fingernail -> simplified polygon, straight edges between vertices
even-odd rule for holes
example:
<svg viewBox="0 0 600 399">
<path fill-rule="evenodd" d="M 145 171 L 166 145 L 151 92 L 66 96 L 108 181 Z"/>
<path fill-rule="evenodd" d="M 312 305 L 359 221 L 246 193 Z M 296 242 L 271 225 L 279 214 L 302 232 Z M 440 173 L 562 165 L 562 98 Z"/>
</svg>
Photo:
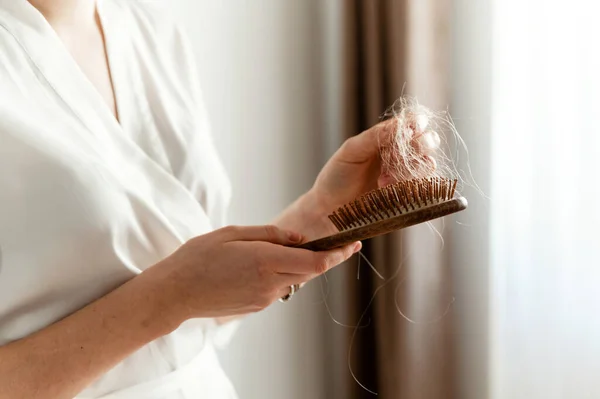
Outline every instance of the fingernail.
<svg viewBox="0 0 600 399">
<path fill-rule="evenodd" d="M 431 169 L 435 171 L 437 168 L 437 161 L 431 156 L 425 156 L 424 159 L 429 165 Z"/>
<path fill-rule="evenodd" d="M 418 128 L 422 131 L 424 131 L 427 127 L 429 124 L 429 117 L 425 115 L 418 115 L 416 120 Z"/>
<path fill-rule="evenodd" d="M 433 152 L 439 147 L 440 143 L 440 138 L 437 132 L 428 132 L 421 135 L 417 140 L 421 148 L 422 152 Z"/>
<path fill-rule="evenodd" d="M 360 241 L 356 243 L 354 247 L 354 253 L 355 253 L 359 252 L 362 248 L 362 241 L 361 243 Z"/>
<path fill-rule="evenodd" d="M 302 239 L 302 235 L 296 232 L 288 232 L 288 237 L 291 242 L 297 243 L 301 241 Z"/>
</svg>

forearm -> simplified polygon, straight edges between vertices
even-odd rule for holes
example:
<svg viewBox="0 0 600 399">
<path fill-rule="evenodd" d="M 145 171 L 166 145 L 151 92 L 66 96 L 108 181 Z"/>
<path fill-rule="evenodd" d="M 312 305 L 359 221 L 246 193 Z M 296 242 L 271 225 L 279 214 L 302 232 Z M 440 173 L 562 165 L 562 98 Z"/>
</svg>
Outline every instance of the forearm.
<svg viewBox="0 0 600 399">
<path fill-rule="evenodd" d="M 0 347 L 0 399 L 42 398 L 47 399 L 72 398 L 99 377 L 126 357 L 147 343 L 171 331 L 177 327 L 179 321 L 168 311 L 164 295 L 159 295 L 154 286 L 151 274 L 143 273 L 110 293 L 58 322 L 25 338 Z"/>
</svg>

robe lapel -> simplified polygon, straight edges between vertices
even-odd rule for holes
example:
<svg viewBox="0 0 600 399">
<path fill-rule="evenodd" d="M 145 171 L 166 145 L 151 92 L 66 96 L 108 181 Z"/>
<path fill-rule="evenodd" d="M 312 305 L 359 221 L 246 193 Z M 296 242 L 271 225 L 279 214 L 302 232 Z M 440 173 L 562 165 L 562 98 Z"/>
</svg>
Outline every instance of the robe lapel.
<svg viewBox="0 0 600 399">
<path fill-rule="evenodd" d="M 99 93 L 80 68 L 66 48 L 59 37 L 40 12 L 25 0 L 0 0 L 0 13 L 6 14 L 2 21 L 26 52 L 39 71 L 42 77 L 74 116 L 95 136 L 103 143 L 107 144 L 114 140 L 112 135 L 123 135 L 122 128 L 114 117 Z M 111 48 L 111 52 L 116 58 L 118 48 Z M 120 98 L 116 98 L 117 104 L 121 103 Z M 111 60 L 113 65 L 119 63 Z M 127 112 L 123 111 L 124 117 Z"/>
</svg>

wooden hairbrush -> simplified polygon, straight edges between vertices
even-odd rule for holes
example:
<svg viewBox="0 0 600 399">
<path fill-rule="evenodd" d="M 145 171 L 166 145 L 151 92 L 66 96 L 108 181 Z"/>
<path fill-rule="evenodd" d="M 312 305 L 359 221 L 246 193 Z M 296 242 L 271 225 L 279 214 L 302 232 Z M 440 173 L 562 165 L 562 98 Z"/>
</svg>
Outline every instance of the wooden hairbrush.
<svg viewBox="0 0 600 399">
<path fill-rule="evenodd" d="M 457 180 L 442 178 L 427 178 L 410 180 L 393 184 L 368 192 L 355 200 L 339 208 L 328 216 L 339 232 L 335 234 L 299 245 L 298 247 L 315 251 L 321 251 L 337 248 L 355 242 L 381 235 L 461 211 L 467 208 L 467 199 L 459 196 L 454 198 Z"/>
</svg>

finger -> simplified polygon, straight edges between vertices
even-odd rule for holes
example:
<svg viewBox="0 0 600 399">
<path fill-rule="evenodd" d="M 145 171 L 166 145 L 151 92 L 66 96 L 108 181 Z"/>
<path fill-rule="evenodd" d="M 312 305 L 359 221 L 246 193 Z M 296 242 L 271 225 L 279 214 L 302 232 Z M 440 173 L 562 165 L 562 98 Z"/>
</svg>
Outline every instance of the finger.
<svg viewBox="0 0 600 399">
<path fill-rule="evenodd" d="M 358 252 L 362 247 L 362 242 L 357 242 L 336 250 L 317 253 L 320 256 L 315 259 L 313 264 L 312 273 L 301 274 L 295 273 L 278 273 L 280 283 L 284 286 L 278 290 L 278 297 L 286 296 L 290 291 L 290 286 L 296 284 L 301 288 L 307 283 L 325 272 L 349 259 L 352 255 Z"/>
<path fill-rule="evenodd" d="M 389 142 L 396 132 L 397 122 L 395 118 L 394 118 L 381 122 L 365 131 L 347 140 L 344 145 L 347 151 L 344 151 L 344 153 L 352 154 L 351 162 L 362 162 L 370 159 L 379 153 L 381 145 Z"/>
<path fill-rule="evenodd" d="M 304 238 L 300 233 L 284 230 L 272 225 L 266 225 L 262 226 L 230 226 L 222 229 L 226 241 L 261 241 L 283 245 L 292 245 L 301 243 Z"/>
<path fill-rule="evenodd" d="M 308 275 L 310 279 L 322 274 L 348 259 L 362 248 L 362 244 L 359 241 L 333 250 L 316 252 L 302 249 L 293 249 L 294 251 L 285 254 L 281 254 L 278 260 L 281 263 L 276 263 L 275 272 L 281 275 L 291 274 L 304 275 Z M 284 249 L 287 253 L 289 248 Z"/>
<path fill-rule="evenodd" d="M 289 290 L 289 286 L 294 284 L 298 284 L 301 288 L 302 287 L 317 276 L 305 274 L 283 274 L 279 276 L 278 283 L 282 288 L 280 290 L 285 291 L 284 296 Z"/>
<path fill-rule="evenodd" d="M 415 137 L 412 142 L 413 147 L 419 152 L 423 154 L 430 154 L 434 152 L 439 148 L 441 141 L 440 137 L 438 133 L 434 131 L 429 131 Z"/>
<path fill-rule="evenodd" d="M 418 174 L 423 173 L 423 176 L 414 176 L 417 177 L 425 177 L 437 169 L 437 162 L 434 157 L 427 155 L 423 155 L 410 161 L 413 168 Z"/>
<path fill-rule="evenodd" d="M 293 283 L 283 287 L 278 290 L 277 291 L 277 298 L 281 298 L 286 296 L 291 293 L 291 288 L 290 286 L 295 283 Z M 296 293 L 298 292 L 297 290 Z"/>
<path fill-rule="evenodd" d="M 314 252 L 315 260 L 315 271 L 316 275 L 321 275 L 336 266 L 348 260 L 351 256 L 360 251 L 362 247 L 362 243 L 359 241 L 340 248 L 328 251 Z"/>
<path fill-rule="evenodd" d="M 433 171 L 435 171 L 437 168 L 437 162 L 435 158 L 431 156 L 425 156 L 424 159 L 429 168 Z"/>
<path fill-rule="evenodd" d="M 289 294 L 291 290 L 291 285 L 297 284 L 298 285 L 297 290 L 294 292 L 297 293 L 299 289 L 303 288 L 310 279 L 306 280 L 300 280 L 298 279 L 298 275 L 290 275 L 291 278 L 295 276 L 296 278 L 295 280 L 293 279 L 288 283 L 277 291 L 276 296 L 277 294 L 277 298 L 281 298 Z"/>
</svg>

